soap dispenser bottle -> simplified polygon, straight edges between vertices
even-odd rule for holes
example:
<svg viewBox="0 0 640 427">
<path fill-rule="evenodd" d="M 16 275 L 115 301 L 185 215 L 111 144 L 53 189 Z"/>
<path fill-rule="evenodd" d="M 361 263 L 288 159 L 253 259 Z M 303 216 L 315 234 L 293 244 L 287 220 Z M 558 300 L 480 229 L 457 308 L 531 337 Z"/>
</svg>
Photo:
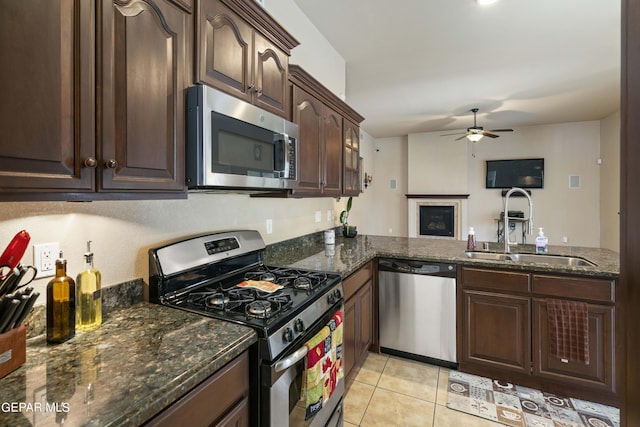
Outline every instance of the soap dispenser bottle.
<svg viewBox="0 0 640 427">
<path fill-rule="evenodd" d="M 91 251 L 91 241 L 87 241 L 87 251 L 84 255 L 85 261 L 85 268 L 78 274 L 76 279 L 77 285 L 76 324 L 76 328 L 80 331 L 89 331 L 98 328 L 102 322 L 101 297 L 101 273 L 93 266 L 93 254 Z"/>
<path fill-rule="evenodd" d="M 75 335 L 75 321 L 76 307 L 75 303 L 76 293 L 75 283 L 73 279 L 67 275 L 66 268 L 67 262 L 63 257 L 63 252 L 60 250 L 59 257 L 55 262 L 56 268 L 56 277 L 51 280 L 47 285 L 46 292 L 47 296 L 46 307 L 46 315 L 47 319 L 46 332 L 46 340 L 50 343 L 60 343 L 66 341 Z"/>
<path fill-rule="evenodd" d="M 475 250 L 476 248 L 476 242 L 475 231 L 473 227 L 470 227 L 469 230 L 467 244 L 467 250 Z"/>
<path fill-rule="evenodd" d="M 536 244 L 536 253 L 547 253 L 548 251 L 548 238 L 544 235 L 542 226 L 541 228 L 540 226 L 538 235 L 535 240 Z"/>
</svg>

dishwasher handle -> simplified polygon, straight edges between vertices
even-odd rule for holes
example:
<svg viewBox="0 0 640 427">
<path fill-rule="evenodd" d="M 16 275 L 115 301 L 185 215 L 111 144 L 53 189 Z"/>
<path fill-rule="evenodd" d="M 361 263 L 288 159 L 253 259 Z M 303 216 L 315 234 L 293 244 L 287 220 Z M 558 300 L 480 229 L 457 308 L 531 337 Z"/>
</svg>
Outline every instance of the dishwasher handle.
<svg viewBox="0 0 640 427">
<path fill-rule="evenodd" d="M 451 277 L 456 277 L 457 265 L 453 264 L 433 262 L 427 262 L 411 260 L 393 259 L 379 259 L 379 271 L 386 271 L 412 274 Z"/>
</svg>

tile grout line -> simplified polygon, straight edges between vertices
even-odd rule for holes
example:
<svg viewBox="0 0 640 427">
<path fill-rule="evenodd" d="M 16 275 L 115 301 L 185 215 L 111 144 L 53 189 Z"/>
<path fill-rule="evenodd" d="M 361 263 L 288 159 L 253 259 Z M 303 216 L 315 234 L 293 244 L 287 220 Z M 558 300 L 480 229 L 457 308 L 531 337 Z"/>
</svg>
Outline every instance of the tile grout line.
<svg viewBox="0 0 640 427">
<path fill-rule="evenodd" d="M 363 413 L 363 415 L 358 424 L 358 426 L 361 426 L 362 422 L 364 419 L 371 403 L 373 396 L 378 388 L 378 383 L 379 385 L 382 376 L 389 360 L 388 356 L 385 361 L 384 365 L 382 369 L 374 387 L 373 393 L 371 395 Z"/>
<path fill-rule="evenodd" d="M 437 410 L 439 396 L 440 388 L 440 377 L 442 374 L 442 368 L 438 366 L 438 372 L 436 384 L 436 391 L 434 405 L 432 420 L 432 427 L 435 427 L 436 412 Z"/>
</svg>

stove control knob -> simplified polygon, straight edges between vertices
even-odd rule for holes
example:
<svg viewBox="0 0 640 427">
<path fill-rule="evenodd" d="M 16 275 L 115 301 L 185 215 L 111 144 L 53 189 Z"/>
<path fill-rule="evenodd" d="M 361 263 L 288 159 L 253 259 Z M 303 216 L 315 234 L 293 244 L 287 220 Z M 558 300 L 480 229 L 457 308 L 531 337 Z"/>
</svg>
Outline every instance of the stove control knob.
<svg viewBox="0 0 640 427">
<path fill-rule="evenodd" d="M 332 305 L 336 303 L 335 297 L 333 293 L 332 293 L 327 297 L 328 304 Z"/>
<path fill-rule="evenodd" d="M 283 335 L 283 338 L 285 342 L 292 342 L 294 338 L 293 330 L 290 328 L 286 328 Z"/>
<path fill-rule="evenodd" d="M 337 288 L 334 292 L 334 293 L 336 300 L 339 300 L 342 296 L 341 291 L 338 289 Z"/>
<path fill-rule="evenodd" d="M 304 332 L 305 328 L 303 321 L 301 319 L 297 319 L 294 323 L 294 327 L 296 331 L 300 333 Z"/>
</svg>

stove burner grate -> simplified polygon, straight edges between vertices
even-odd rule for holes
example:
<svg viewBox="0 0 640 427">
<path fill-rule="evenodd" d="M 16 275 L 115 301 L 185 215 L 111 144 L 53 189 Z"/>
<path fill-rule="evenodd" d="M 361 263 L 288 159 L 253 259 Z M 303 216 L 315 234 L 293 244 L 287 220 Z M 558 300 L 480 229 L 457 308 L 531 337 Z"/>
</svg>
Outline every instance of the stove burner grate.
<svg viewBox="0 0 640 427">
<path fill-rule="evenodd" d="M 225 291 L 215 290 L 190 293 L 187 298 L 188 302 L 205 307 L 206 309 L 210 309 L 222 311 L 229 311 L 256 300 L 256 295 L 249 290 L 243 289 L 233 289 Z"/>
<path fill-rule="evenodd" d="M 262 298 L 249 303 L 245 307 L 245 315 L 250 318 L 268 319 L 287 310 L 291 306 L 292 302 L 290 296 L 283 294 L 279 294 L 275 295 L 271 294 Z"/>
</svg>

